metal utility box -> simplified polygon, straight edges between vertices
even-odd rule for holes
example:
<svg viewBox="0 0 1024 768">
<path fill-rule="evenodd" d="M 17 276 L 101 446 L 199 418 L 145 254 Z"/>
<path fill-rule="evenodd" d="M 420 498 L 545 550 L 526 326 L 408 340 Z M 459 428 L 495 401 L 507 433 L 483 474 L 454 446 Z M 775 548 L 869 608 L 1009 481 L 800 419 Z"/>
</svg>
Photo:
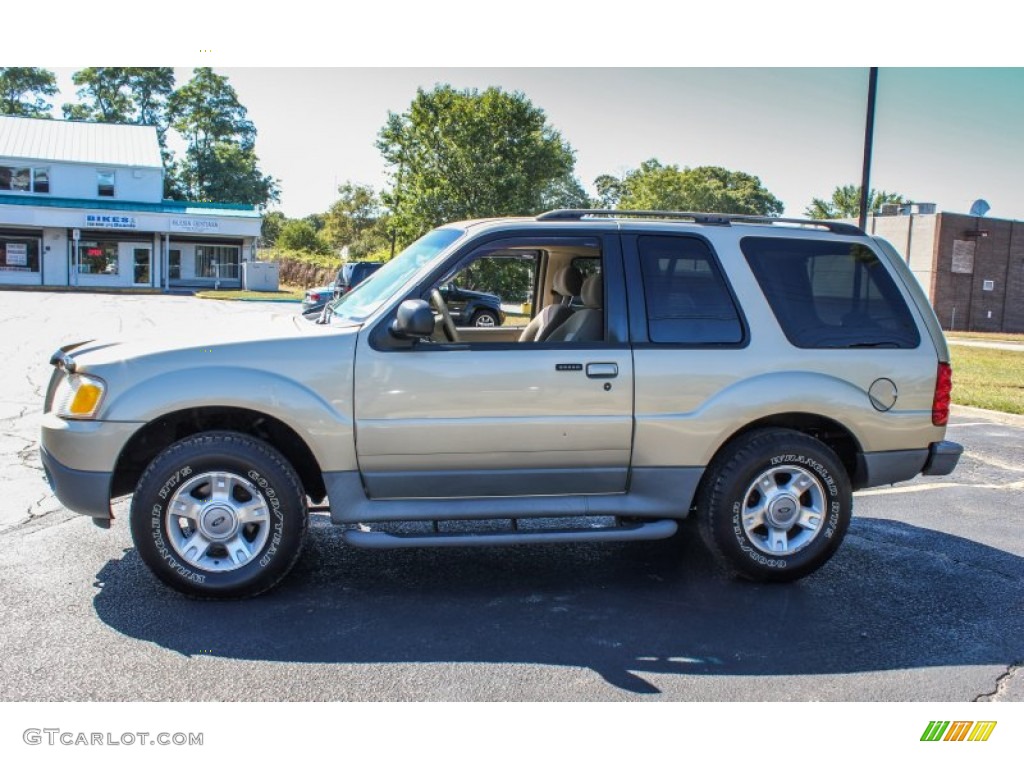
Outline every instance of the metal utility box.
<svg viewBox="0 0 1024 768">
<path fill-rule="evenodd" d="M 277 291 L 279 287 L 279 264 L 272 262 L 257 262 L 243 262 L 242 267 L 243 286 L 246 290 L 263 291 Z"/>
</svg>

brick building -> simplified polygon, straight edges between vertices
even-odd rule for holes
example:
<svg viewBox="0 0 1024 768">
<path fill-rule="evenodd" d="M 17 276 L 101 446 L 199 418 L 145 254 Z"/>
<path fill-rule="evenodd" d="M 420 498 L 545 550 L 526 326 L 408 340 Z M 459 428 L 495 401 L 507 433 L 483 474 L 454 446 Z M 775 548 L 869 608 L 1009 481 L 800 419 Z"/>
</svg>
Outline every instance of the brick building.
<svg viewBox="0 0 1024 768">
<path fill-rule="evenodd" d="M 909 265 L 927 292 L 943 328 L 949 330 L 1024 333 L 1024 222 L 945 212 L 934 212 L 934 206 L 926 204 L 887 207 L 887 215 L 869 216 L 867 232 L 887 239 L 907 258 Z"/>
</svg>

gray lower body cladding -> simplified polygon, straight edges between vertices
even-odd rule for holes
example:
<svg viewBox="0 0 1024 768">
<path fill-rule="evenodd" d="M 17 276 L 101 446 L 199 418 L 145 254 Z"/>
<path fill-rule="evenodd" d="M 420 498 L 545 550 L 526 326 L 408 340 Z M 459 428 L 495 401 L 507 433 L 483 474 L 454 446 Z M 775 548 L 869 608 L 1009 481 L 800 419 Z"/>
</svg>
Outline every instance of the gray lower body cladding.
<svg viewBox="0 0 1024 768">
<path fill-rule="evenodd" d="M 111 519 L 110 496 L 112 473 L 75 470 L 64 465 L 48 453 L 45 449 L 41 448 L 40 454 L 47 482 L 61 503 L 70 510 L 95 518 Z"/>
<path fill-rule="evenodd" d="M 569 495 L 491 496 L 432 498 L 402 498 L 368 499 L 358 471 L 326 473 L 325 478 L 333 522 L 340 524 L 405 521 L 457 520 L 595 516 L 600 515 L 683 519 L 687 515 L 704 469 L 695 467 L 677 468 L 636 468 L 631 472 L 629 492 L 624 493 Z"/>
</svg>

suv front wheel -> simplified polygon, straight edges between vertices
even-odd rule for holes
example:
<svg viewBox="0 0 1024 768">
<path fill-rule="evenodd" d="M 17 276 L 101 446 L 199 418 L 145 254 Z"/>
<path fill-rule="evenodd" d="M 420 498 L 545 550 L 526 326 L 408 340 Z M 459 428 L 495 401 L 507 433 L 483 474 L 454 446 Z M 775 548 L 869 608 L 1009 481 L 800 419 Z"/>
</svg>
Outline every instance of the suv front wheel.
<svg viewBox="0 0 1024 768">
<path fill-rule="evenodd" d="M 161 580 L 178 591 L 198 597 L 233 598 L 254 596 L 271 588 L 289 572 L 299 555 L 307 525 L 307 506 L 301 483 L 286 459 L 270 445 L 244 434 L 229 432 L 207 432 L 174 443 L 154 459 L 139 481 L 132 502 L 130 523 L 133 539 L 140 557 Z"/>
<path fill-rule="evenodd" d="M 814 572 L 831 558 L 846 533 L 852 514 L 852 490 L 846 471 L 834 451 L 813 437 L 791 430 L 754 431 L 729 443 L 710 466 L 698 500 L 698 519 L 701 536 L 720 561 L 735 574 L 748 579 L 769 582 L 793 581 Z"/>
</svg>

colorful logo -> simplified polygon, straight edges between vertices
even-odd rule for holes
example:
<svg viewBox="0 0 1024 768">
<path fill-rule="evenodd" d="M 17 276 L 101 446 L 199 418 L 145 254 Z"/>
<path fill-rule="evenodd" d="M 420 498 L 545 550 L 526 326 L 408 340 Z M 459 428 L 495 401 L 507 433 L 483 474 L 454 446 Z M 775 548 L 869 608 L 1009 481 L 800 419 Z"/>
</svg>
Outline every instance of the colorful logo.
<svg viewBox="0 0 1024 768">
<path fill-rule="evenodd" d="M 988 741 L 998 721 L 930 721 L 920 740 L 925 741 Z"/>
</svg>

